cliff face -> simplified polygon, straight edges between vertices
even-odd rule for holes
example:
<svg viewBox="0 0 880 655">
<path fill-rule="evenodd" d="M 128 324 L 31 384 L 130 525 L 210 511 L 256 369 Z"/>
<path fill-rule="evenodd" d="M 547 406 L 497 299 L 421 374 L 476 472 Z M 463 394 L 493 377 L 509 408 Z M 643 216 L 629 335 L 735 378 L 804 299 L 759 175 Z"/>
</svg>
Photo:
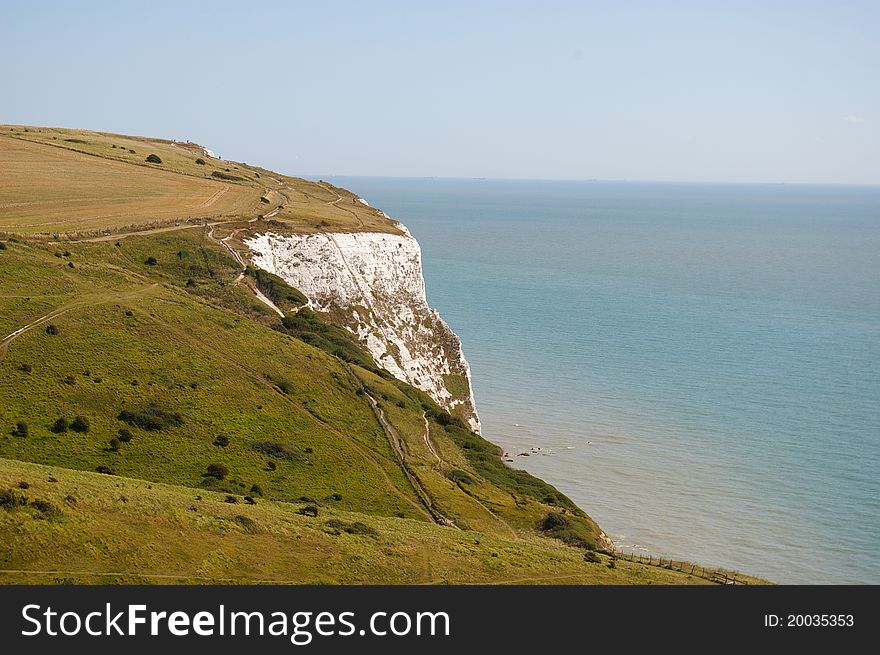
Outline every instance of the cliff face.
<svg viewBox="0 0 880 655">
<path fill-rule="evenodd" d="M 419 244 L 402 225 L 400 235 L 371 232 L 286 235 L 263 234 L 244 242 L 252 250 L 253 264 L 279 276 L 306 295 L 313 310 L 333 314 L 335 320 L 357 335 L 380 366 L 395 376 L 426 392 L 443 407 L 466 420 L 473 430 L 479 432 L 480 425 L 471 389 L 470 369 L 462 351 L 461 341 L 434 309 L 427 304 Z"/>
</svg>

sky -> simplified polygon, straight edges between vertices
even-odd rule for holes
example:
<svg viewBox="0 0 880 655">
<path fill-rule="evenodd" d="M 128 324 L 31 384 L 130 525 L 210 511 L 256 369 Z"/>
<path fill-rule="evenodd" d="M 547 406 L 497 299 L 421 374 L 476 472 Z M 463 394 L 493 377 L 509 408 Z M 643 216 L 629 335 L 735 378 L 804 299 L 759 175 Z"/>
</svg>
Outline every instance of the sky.
<svg viewBox="0 0 880 655">
<path fill-rule="evenodd" d="M 230 159 L 262 165 L 287 174 L 312 175 L 880 184 L 880 1 L 849 1 L 553 2 L 292 2 L 212 0 L 208 2 L 57 2 L 0 0 L 0 123 L 72 127 L 197 141 Z"/>
</svg>

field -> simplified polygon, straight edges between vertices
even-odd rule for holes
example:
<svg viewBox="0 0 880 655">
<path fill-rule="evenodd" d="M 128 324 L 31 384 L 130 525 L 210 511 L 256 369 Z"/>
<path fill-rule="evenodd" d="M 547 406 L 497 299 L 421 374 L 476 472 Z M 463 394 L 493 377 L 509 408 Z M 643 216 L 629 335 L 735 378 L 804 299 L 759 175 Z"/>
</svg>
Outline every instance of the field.
<svg viewBox="0 0 880 655">
<path fill-rule="evenodd" d="M 46 235 L 93 236 L 190 223 L 271 220 L 274 231 L 396 231 L 396 226 L 379 212 L 358 202 L 355 195 L 331 185 L 285 176 L 255 166 L 208 157 L 195 144 L 80 130 L 0 125 L 0 174 L 5 182 L 0 188 L 0 232 Z M 147 162 L 149 155 L 156 155 L 161 163 Z"/>
</svg>

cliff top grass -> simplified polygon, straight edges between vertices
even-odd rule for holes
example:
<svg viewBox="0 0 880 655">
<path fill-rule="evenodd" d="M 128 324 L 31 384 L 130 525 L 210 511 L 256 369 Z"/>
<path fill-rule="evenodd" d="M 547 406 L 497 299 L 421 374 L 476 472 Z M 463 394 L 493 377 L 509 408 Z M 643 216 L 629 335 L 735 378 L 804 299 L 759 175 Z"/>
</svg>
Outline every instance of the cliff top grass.
<svg viewBox="0 0 880 655">
<path fill-rule="evenodd" d="M 172 227 L 189 223 L 253 221 L 255 230 L 270 229 L 277 232 L 360 231 L 397 232 L 396 224 L 377 210 L 358 202 L 356 195 L 325 182 L 314 182 L 275 173 L 254 166 L 207 156 L 198 144 L 75 129 L 0 125 L 0 174 L 5 182 L 0 187 L 0 232 L 73 237 L 93 236 Z"/>
</svg>

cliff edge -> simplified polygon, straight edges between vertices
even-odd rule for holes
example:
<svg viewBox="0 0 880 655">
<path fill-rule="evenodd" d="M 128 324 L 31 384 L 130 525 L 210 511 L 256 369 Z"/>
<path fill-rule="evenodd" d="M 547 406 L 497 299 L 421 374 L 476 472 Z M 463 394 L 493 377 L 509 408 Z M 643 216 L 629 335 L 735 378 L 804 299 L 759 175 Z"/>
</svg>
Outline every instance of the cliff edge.
<svg viewBox="0 0 880 655">
<path fill-rule="evenodd" d="M 404 226 L 397 224 L 402 234 L 370 232 L 295 234 L 280 235 L 269 232 L 243 241 L 251 249 L 253 264 L 280 277 L 307 297 L 313 310 L 331 315 L 334 321 L 357 335 L 379 365 L 397 378 L 423 390 L 448 411 L 464 419 L 474 431 L 479 432 L 480 424 L 472 392 L 470 370 L 459 338 L 427 302 L 419 244 Z"/>
</svg>

